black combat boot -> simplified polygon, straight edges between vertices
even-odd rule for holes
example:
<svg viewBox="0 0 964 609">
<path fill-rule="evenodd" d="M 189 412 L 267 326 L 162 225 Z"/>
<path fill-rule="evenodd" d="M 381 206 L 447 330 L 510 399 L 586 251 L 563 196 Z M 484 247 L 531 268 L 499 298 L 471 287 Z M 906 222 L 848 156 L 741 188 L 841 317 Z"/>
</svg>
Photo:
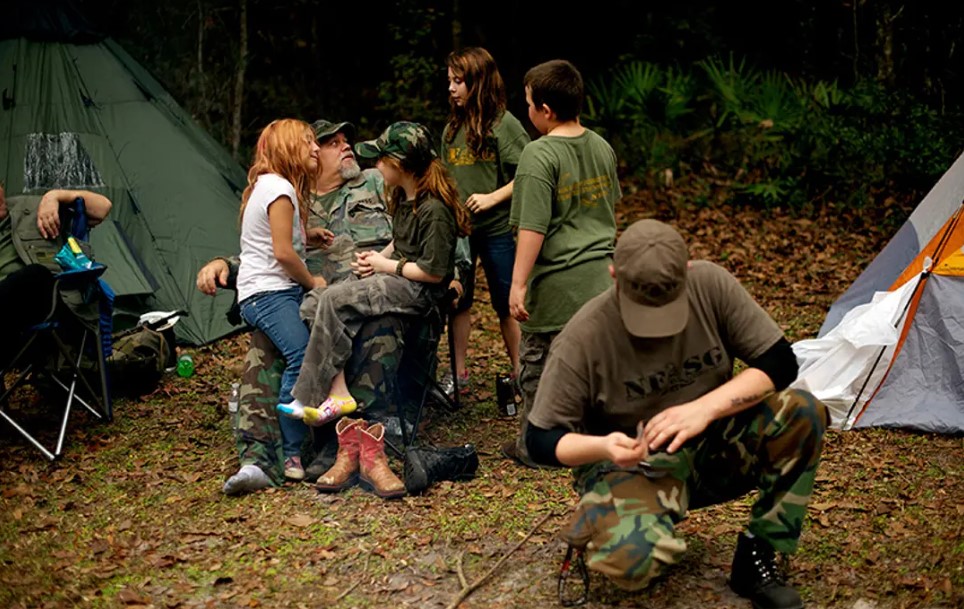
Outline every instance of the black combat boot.
<svg viewBox="0 0 964 609">
<path fill-rule="evenodd" d="M 407 492 L 413 495 L 423 493 L 431 484 L 445 480 L 450 480 L 454 481 L 471 479 L 475 476 L 479 463 L 477 452 L 470 443 L 463 446 L 447 448 L 421 447 L 410 447 L 406 450 L 404 466 L 404 479 Z"/>
<path fill-rule="evenodd" d="M 733 560 L 729 584 L 732 590 L 742 597 L 751 600 L 754 609 L 803 609 L 803 603 L 798 593 L 785 582 L 776 565 L 774 548 L 766 541 L 757 537 L 751 538 L 741 532 Z"/>
</svg>

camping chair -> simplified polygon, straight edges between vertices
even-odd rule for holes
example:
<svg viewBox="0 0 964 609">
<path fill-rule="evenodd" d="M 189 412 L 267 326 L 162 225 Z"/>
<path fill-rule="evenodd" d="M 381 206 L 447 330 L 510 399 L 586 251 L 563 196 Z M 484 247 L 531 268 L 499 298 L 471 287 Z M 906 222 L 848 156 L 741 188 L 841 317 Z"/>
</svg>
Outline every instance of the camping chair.
<svg viewBox="0 0 964 609">
<path fill-rule="evenodd" d="M 400 380 L 398 387 L 399 395 L 395 399 L 396 412 L 401 430 L 401 447 L 386 441 L 389 448 L 399 456 L 403 456 L 405 448 L 415 445 L 421 420 L 426 406 L 431 402 L 453 412 L 461 408 L 457 378 L 453 378 L 455 391 L 453 399 L 446 395 L 436 377 L 438 362 L 438 350 L 443 332 L 447 331 L 449 354 L 453 377 L 457 377 L 454 367 L 455 348 L 451 322 L 453 314 L 451 303 L 458 295 L 450 288 L 441 300 L 425 315 L 413 319 L 406 336 L 406 345 L 403 356 L 403 370 L 399 372 Z"/>
<path fill-rule="evenodd" d="M 107 375 L 106 357 L 110 347 L 110 306 L 113 294 L 99 279 L 106 269 L 104 265 L 95 263 L 91 268 L 66 270 L 55 274 L 50 306 L 41 322 L 30 327 L 20 337 L 23 344 L 11 361 L 0 372 L 0 416 L 52 461 L 61 456 L 69 416 L 76 401 L 99 420 L 112 421 L 112 406 Z M 41 375 L 66 392 L 56 445 L 51 451 L 16 421 L 8 410 L 10 395 L 32 375 Z M 88 233 L 84 203 L 79 197 L 68 209 L 61 208 L 62 226 L 70 226 L 70 235 L 77 239 L 86 240 Z M 90 362 L 97 376 L 94 389 L 84 370 L 85 359 Z M 20 370 L 17 378 L 9 388 L 3 389 L 2 381 L 12 370 Z M 79 312 L 82 308 L 90 312 L 96 306 L 95 321 L 82 319 Z M 87 400 L 77 394 L 80 387 L 87 391 Z M 69 222 L 63 222 L 65 212 L 72 215 Z"/>
</svg>

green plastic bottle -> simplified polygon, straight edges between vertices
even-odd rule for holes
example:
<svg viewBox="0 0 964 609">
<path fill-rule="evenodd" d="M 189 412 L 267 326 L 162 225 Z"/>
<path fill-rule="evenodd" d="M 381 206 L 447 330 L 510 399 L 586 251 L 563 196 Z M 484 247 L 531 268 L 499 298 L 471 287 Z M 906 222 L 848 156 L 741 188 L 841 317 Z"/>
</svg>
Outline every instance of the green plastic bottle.
<svg viewBox="0 0 964 609">
<path fill-rule="evenodd" d="M 185 378 L 191 377 L 194 373 L 195 369 L 193 359 L 191 355 L 186 352 L 178 357 L 177 364 L 177 372 L 180 377 Z"/>
</svg>

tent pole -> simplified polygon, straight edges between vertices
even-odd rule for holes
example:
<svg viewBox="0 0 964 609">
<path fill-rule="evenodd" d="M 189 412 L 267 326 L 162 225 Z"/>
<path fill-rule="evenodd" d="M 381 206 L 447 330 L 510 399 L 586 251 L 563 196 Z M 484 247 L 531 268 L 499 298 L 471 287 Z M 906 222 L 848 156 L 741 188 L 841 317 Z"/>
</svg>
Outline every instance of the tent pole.
<svg viewBox="0 0 964 609">
<path fill-rule="evenodd" d="M 953 220 L 949 223 L 942 234 L 932 257 L 932 264 L 938 261 L 947 242 L 961 218 L 964 202 L 963 200 L 955 214 Z M 918 276 L 918 282 L 900 315 L 894 325 L 895 329 L 899 326 L 918 293 L 931 273 L 931 269 L 926 269 Z M 847 413 L 844 424 L 849 421 L 872 375 L 880 361 L 887 347 L 881 348 L 875 361 L 857 395 Z M 898 354 L 895 350 L 894 358 Z"/>
</svg>

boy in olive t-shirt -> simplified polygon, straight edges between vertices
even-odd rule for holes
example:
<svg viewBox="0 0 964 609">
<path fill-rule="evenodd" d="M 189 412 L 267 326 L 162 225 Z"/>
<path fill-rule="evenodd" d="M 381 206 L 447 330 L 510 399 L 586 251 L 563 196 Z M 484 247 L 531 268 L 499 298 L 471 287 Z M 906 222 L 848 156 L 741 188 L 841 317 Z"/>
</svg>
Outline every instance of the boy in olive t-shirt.
<svg viewBox="0 0 964 609">
<path fill-rule="evenodd" d="M 582 78 L 577 69 L 566 60 L 553 60 L 531 68 L 524 79 L 529 118 L 543 136 L 524 147 L 516 173 L 510 220 L 519 230 L 509 303 L 510 314 L 520 322 L 522 333 L 519 380 L 523 398 L 519 435 L 501 448 L 505 455 L 529 466 L 534 466 L 526 451 L 524 440 L 528 417 L 551 341 L 583 304 L 609 287 L 608 267 L 611 261 L 616 231 L 614 205 L 621 195 L 617 176 L 615 155 L 610 145 L 599 135 L 581 126 L 579 117 L 583 96 Z"/>
</svg>

